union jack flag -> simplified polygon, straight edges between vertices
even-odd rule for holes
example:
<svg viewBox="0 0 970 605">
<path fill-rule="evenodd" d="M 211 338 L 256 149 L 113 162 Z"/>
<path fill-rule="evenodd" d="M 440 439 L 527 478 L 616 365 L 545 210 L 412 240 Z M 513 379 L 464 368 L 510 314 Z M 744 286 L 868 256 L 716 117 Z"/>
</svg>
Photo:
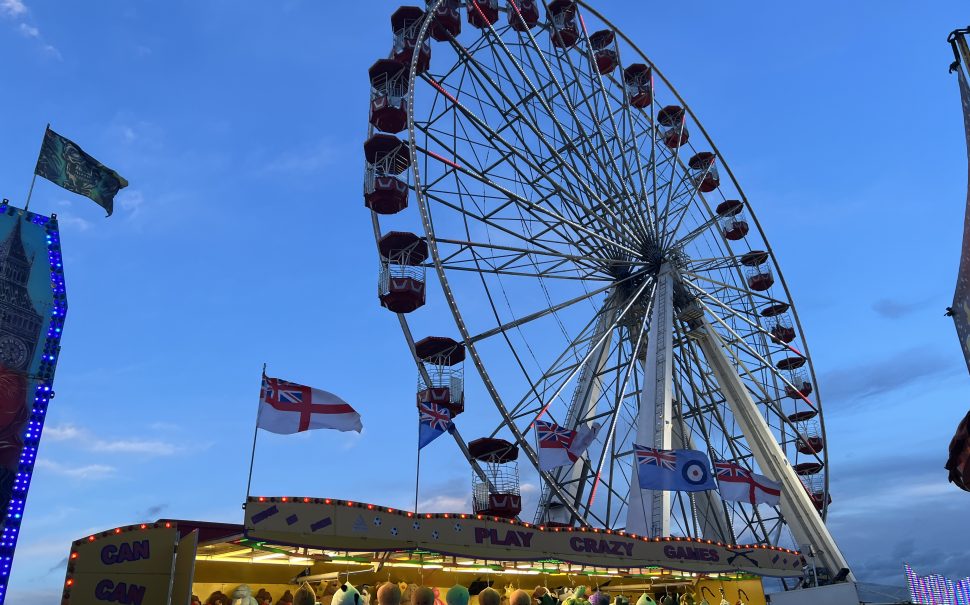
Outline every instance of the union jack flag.
<svg viewBox="0 0 970 605">
<path fill-rule="evenodd" d="M 450 415 L 450 411 L 447 407 L 429 402 L 421 402 L 419 405 L 420 422 L 428 426 L 432 429 L 440 431 L 447 431 L 451 424 Z"/>
<path fill-rule="evenodd" d="M 735 463 L 726 461 L 718 461 L 714 463 L 717 478 L 730 480 L 735 478 L 744 479 L 750 479 L 752 475 L 750 470 L 746 469 Z"/>
<path fill-rule="evenodd" d="M 675 470 L 677 458 L 673 451 L 651 448 L 634 444 L 634 448 L 638 465 L 652 465 L 669 470 Z"/>
<path fill-rule="evenodd" d="M 262 383 L 262 389 L 261 398 L 267 402 L 284 403 L 303 403 L 305 395 L 309 394 L 310 388 L 305 386 L 279 379 L 264 377 Z"/>
<path fill-rule="evenodd" d="M 577 432 L 550 422 L 540 421 L 536 421 L 535 424 L 540 445 L 544 447 L 561 447 L 568 450 Z"/>
</svg>

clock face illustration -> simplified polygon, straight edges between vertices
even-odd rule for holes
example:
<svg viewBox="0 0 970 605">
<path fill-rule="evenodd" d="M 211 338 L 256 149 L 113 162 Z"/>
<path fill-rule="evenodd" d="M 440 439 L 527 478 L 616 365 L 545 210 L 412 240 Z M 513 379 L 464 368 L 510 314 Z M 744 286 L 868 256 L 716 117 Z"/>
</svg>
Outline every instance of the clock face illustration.
<svg viewBox="0 0 970 605">
<path fill-rule="evenodd" d="M 9 335 L 0 337 L 0 364 L 9 369 L 24 369 L 27 361 L 28 349 L 25 343 L 21 340 L 15 337 Z"/>
</svg>

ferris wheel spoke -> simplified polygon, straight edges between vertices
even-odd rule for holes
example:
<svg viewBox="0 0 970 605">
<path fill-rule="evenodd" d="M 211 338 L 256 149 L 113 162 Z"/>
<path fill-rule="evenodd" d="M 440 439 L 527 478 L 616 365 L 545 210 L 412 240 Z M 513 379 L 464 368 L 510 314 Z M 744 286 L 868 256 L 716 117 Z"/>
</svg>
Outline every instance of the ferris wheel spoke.
<svg viewBox="0 0 970 605">
<path fill-rule="evenodd" d="M 453 100 L 457 107 L 472 123 L 479 132 L 489 140 L 501 142 L 507 150 L 535 173 L 539 175 L 561 199 L 570 201 L 572 205 L 567 204 L 566 208 L 576 217 L 600 218 L 597 214 L 580 202 L 576 196 L 566 190 L 545 171 L 540 170 L 522 151 L 514 147 L 487 125 L 484 120 L 472 112 L 465 106 Z M 499 185 L 480 171 L 474 171 L 467 167 L 478 163 L 469 162 L 467 158 L 428 129 L 423 129 L 423 134 L 443 149 L 448 149 L 455 157 L 455 161 L 450 161 L 427 149 L 419 148 L 425 154 L 443 163 L 451 169 L 468 175 L 521 203 L 532 204 L 523 197 L 513 193 L 508 189 Z M 599 220 L 597 224 L 605 230 L 613 233 L 619 239 L 628 239 L 632 234 L 622 232 L 623 224 L 615 225 L 610 222 Z M 525 181 L 529 181 L 518 162 L 506 164 Z M 554 215 L 567 222 L 565 218 L 552 210 L 533 206 L 545 213 Z M 613 241 L 605 243 L 616 245 Z M 575 225 L 574 221 L 567 221 Z M 575 211 L 582 210 L 581 214 Z M 585 232 L 589 231 L 581 228 Z"/>
<path fill-rule="evenodd" d="M 577 13 L 582 27 L 583 38 L 587 50 L 586 57 L 586 63 L 589 73 L 585 74 L 575 65 L 569 52 L 557 53 L 557 58 L 561 67 L 564 58 L 575 78 L 575 82 L 582 82 L 584 77 L 592 82 L 591 88 L 597 88 L 604 103 L 603 112 L 609 120 L 610 131 L 614 136 L 614 142 L 618 142 L 622 150 L 623 142 L 619 135 L 620 130 L 615 119 L 614 111 L 609 102 L 610 96 L 605 88 L 603 76 L 592 68 L 596 63 L 585 22 L 581 14 Z M 594 120 L 592 131 L 598 133 L 605 151 L 606 163 L 617 178 L 621 189 L 620 193 L 627 199 L 633 199 L 636 194 L 627 187 L 632 184 L 633 173 L 629 165 L 625 154 L 620 154 L 623 165 L 623 170 L 618 166 L 613 153 L 610 153 L 602 124 L 596 116 L 600 115 L 595 106 L 590 103 L 591 98 L 598 93 L 594 90 L 591 94 L 582 96 L 582 103 L 586 106 Z M 642 217 L 637 213 L 633 218 L 639 222 L 644 234 L 649 231 Z M 605 165 L 600 162 L 604 172 L 608 172 Z"/>
<path fill-rule="evenodd" d="M 753 457 L 750 451 L 744 452 L 738 447 L 743 441 L 738 433 L 729 429 L 724 415 L 728 413 L 725 402 L 723 411 L 716 405 L 710 405 L 710 416 L 707 422 L 708 429 L 716 429 L 724 437 L 723 441 L 728 450 L 717 454 L 722 459 L 729 459 L 752 472 L 756 470 L 751 463 Z M 704 390 L 709 393 L 714 392 L 715 387 L 709 381 L 710 372 L 701 361 L 702 356 L 691 339 L 687 339 L 686 357 L 675 357 L 674 361 L 687 366 L 689 373 L 691 365 L 695 366 L 697 378 L 705 383 Z M 768 537 L 768 531 L 757 507 L 752 507 L 751 513 L 745 510 L 739 503 L 731 506 L 722 501 L 726 511 L 732 510 L 743 517 L 745 521 L 745 525 L 752 528 L 756 526 L 761 528 L 761 536 Z M 740 538 L 735 533 L 733 524 L 728 525 L 735 542 Z M 702 426 L 705 421 L 704 415 L 698 415 L 698 421 Z"/>
<path fill-rule="evenodd" d="M 454 41 L 452 45 L 463 58 L 466 64 L 475 68 L 469 72 L 482 85 L 487 84 L 489 88 L 484 91 L 492 99 L 491 106 L 503 114 L 509 110 L 516 115 L 523 124 L 527 125 L 536 137 L 537 142 L 545 146 L 547 151 L 557 158 L 560 167 L 585 189 L 587 196 L 601 204 L 598 194 L 587 185 L 575 168 L 556 153 L 555 148 L 547 140 L 541 129 L 532 120 L 527 118 L 517 103 L 506 95 L 502 88 L 493 81 L 483 66 L 461 45 Z M 518 159 L 528 163 L 533 170 L 537 169 L 528 157 L 517 150 L 483 120 L 474 114 L 441 86 L 429 77 L 425 76 L 425 80 L 435 87 L 465 113 L 483 133 L 487 137 L 499 141 L 509 149 L 515 151 Z M 590 212 L 579 200 L 577 196 L 565 195 L 563 197 L 584 212 Z M 493 92 L 503 99 L 505 110 L 494 101 Z M 553 187 L 562 190 L 558 183 L 546 176 Z M 554 113 L 550 111 L 548 117 L 558 125 Z M 533 91 L 538 92 L 524 73 L 523 76 L 530 85 Z M 548 107 L 543 100 L 541 95 L 536 95 L 548 112 Z M 570 140 L 562 129 L 563 141 Z M 614 224 L 606 223 L 607 228 L 615 229 Z M 582 212 L 574 212 L 574 216 L 579 216 Z M 527 141 L 522 141 L 523 145 L 527 145 Z M 622 222 L 617 221 L 622 226 Z"/>
<path fill-rule="evenodd" d="M 764 301 L 775 304 L 784 302 L 770 296 L 719 280 L 707 275 L 690 271 L 684 271 L 684 275 L 702 281 L 716 285 L 724 289 L 735 291 L 743 294 L 754 299 L 758 299 Z M 683 282 L 695 287 L 699 290 L 704 290 L 696 285 L 693 280 L 684 278 Z"/>
<path fill-rule="evenodd" d="M 538 53 L 539 57 L 549 76 L 550 81 L 554 82 L 559 98 L 565 100 L 565 105 L 579 129 L 579 137 L 586 146 L 588 151 L 595 149 L 588 136 L 582 128 L 582 122 L 577 115 L 562 87 L 542 53 L 542 51 L 531 32 L 524 32 Z M 514 54 L 510 51 L 503 39 L 495 32 L 494 28 L 490 28 L 490 32 L 496 43 L 503 51 L 520 76 L 529 86 L 532 90 L 537 92 L 537 89 Z M 562 140 L 566 141 L 576 138 L 561 123 L 547 101 L 542 96 L 537 94 L 535 98 L 543 108 L 549 118 L 556 128 Z M 582 154 L 569 154 L 585 166 L 588 174 L 592 175 L 596 173 L 589 163 L 588 156 Z M 531 54 L 527 54 L 534 72 L 538 73 Z M 612 212 L 614 220 L 620 220 L 617 216 Z M 500 62 L 501 67 L 505 68 L 505 62 Z"/>
<path fill-rule="evenodd" d="M 813 409 L 819 409 L 808 397 L 800 393 L 800 386 L 796 386 L 792 381 L 787 378 L 767 359 L 749 345 L 746 340 L 739 336 L 737 340 L 739 344 L 743 342 L 745 347 L 759 361 L 766 370 L 770 372 L 786 386 L 799 394 L 801 399 Z M 754 328 L 761 337 L 770 338 L 771 334 L 756 322 L 751 320 L 746 314 L 739 313 L 734 309 L 722 303 L 716 298 L 700 290 L 701 298 L 704 298 L 738 319 Z M 801 357 L 803 353 L 785 343 L 783 347 Z M 793 428 L 795 424 L 788 420 L 784 414 L 780 414 L 786 424 Z M 704 307 L 710 308 L 705 303 Z"/>
<path fill-rule="evenodd" d="M 529 248 L 523 248 L 490 243 L 475 242 L 437 238 L 436 243 L 455 246 L 455 250 L 446 254 L 441 254 L 441 262 L 447 264 L 453 262 L 458 262 L 460 255 L 465 252 L 473 253 L 477 258 L 485 260 L 494 260 L 498 262 L 496 268 L 500 270 L 516 264 L 527 258 L 536 259 L 546 259 L 542 262 L 566 262 L 575 264 L 577 269 L 581 269 L 588 272 L 591 277 L 602 271 L 603 267 L 614 263 L 613 259 L 592 257 L 579 254 Z M 626 261 L 625 265 L 632 267 L 638 267 L 644 264 L 634 261 Z M 482 255 L 482 249 L 491 255 Z"/>
<path fill-rule="evenodd" d="M 608 238 L 600 232 L 591 230 L 576 222 L 560 215 L 552 209 L 537 204 L 515 193 L 487 176 L 476 171 L 463 164 L 467 161 L 463 156 L 456 154 L 455 161 L 451 167 L 458 173 L 464 174 L 493 189 L 504 194 L 515 201 L 520 205 L 539 214 L 554 220 L 555 224 L 567 225 L 572 229 L 598 240 L 604 244 L 632 254 L 634 250 L 619 242 Z M 419 151 L 437 160 L 446 163 L 450 162 L 421 146 L 415 146 Z M 428 135 L 432 140 L 436 140 L 434 136 Z"/>
</svg>

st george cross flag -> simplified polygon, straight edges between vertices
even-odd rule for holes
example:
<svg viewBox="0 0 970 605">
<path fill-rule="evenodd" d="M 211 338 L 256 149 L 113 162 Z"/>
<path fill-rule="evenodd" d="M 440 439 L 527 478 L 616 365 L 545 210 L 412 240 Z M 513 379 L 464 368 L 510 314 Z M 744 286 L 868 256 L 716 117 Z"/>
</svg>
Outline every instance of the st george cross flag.
<svg viewBox="0 0 970 605">
<path fill-rule="evenodd" d="M 314 429 L 330 429 L 361 432 L 362 428 L 361 417 L 353 408 L 338 396 L 328 392 L 263 375 L 257 427 L 278 434 L 291 434 Z"/>
<path fill-rule="evenodd" d="M 681 449 L 677 450 L 656 449 L 633 444 L 637 463 L 638 481 L 641 489 L 694 492 L 716 489 L 716 484 L 710 470 L 710 462 L 707 456 L 701 451 Z"/>
<path fill-rule="evenodd" d="M 578 459 L 578 455 L 569 450 L 576 436 L 576 431 L 562 427 L 551 422 L 537 421 L 535 423 L 538 440 L 538 454 L 540 470 L 545 471 L 550 471 L 560 467 L 571 464 Z"/>
<path fill-rule="evenodd" d="M 723 500 L 749 503 L 755 505 L 759 504 L 778 505 L 780 501 L 781 484 L 773 481 L 762 475 L 757 474 L 732 462 L 715 462 L 714 465 L 720 494 Z"/>
<path fill-rule="evenodd" d="M 450 429 L 452 425 L 449 408 L 429 402 L 422 402 L 418 404 L 419 412 L 419 449 L 423 448 Z"/>
</svg>

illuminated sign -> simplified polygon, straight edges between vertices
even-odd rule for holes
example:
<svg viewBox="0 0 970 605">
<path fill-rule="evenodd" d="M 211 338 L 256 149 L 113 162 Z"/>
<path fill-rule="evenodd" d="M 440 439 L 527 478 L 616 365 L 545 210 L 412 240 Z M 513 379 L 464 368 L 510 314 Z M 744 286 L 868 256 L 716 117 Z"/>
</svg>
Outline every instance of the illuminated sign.
<svg viewBox="0 0 970 605">
<path fill-rule="evenodd" d="M 5 200 L 0 203 L 0 342 L 0 528 L 0 603 L 4 600 L 12 562 L 48 404 L 53 395 L 52 386 L 67 306 L 59 233 L 55 214 L 49 217 L 11 207 Z"/>
<path fill-rule="evenodd" d="M 933 574 L 925 576 L 920 576 L 906 563 L 905 573 L 913 603 L 928 605 L 970 605 L 970 577 L 955 582 L 938 574 Z"/>
</svg>

